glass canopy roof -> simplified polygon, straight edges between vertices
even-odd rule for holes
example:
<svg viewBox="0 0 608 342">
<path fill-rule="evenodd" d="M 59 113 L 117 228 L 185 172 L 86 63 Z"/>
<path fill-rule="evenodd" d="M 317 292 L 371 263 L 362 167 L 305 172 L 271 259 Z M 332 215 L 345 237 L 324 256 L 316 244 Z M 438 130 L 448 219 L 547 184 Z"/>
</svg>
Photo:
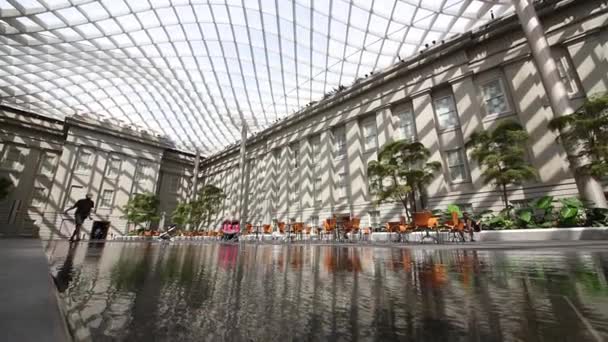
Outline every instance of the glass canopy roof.
<svg viewBox="0 0 608 342">
<path fill-rule="evenodd" d="M 512 10 L 511 4 L 489 0 L 142 0 L 0 0 L 0 102 L 60 119 L 73 113 L 105 118 L 168 136 L 182 149 L 192 151 L 198 148 L 204 154 L 210 154 L 239 140 L 243 121 L 255 133 L 341 86 L 346 86 L 374 71 L 378 71 L 412 55 L 432 44 L 470 30 Z"/>
</svg>

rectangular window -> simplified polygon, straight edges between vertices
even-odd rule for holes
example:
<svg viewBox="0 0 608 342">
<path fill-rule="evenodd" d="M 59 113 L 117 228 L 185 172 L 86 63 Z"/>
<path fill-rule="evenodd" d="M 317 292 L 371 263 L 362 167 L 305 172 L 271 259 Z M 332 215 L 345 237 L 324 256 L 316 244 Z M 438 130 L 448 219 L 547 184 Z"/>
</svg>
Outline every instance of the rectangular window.
<svg viewBox="0 0 608 342">
<path fill-rule="evenodd" d="M 296 144 L 291 145 L 290 150 L 291 148 L 292 156 L 292 160 L 293 170 L 297 169 L 299 166 L 299 144 L 296 143 Z"/>
<path fill-rule="evenodd" d="M 119 176 L 121 167 L 122 160 L 117 157 L 111 157 L 108 161 L 108 166 L 106 170 L 106 177 L 111 178 L 115 178 Z"/>
<path fill-rule="evenodd" d="M 466 169 L 463 154 L 463 149 L 454 149 L 456 150 L 446 151 L 446 154 L 450 176 L 452 182 L 464 181 L 466 178 Z"/>
<path fill-rule="evenodd" d="M 578 87 L 576 81 L 575 71 L 571 65 L 565 51 L 562 49 L 557 49 L 555 54 L 556 58 L 555 59 L 557 66 L 559 76 L 566 88 L 568 95 L 574 95 L 578 93 Z"/>
<path fill-rule="evenodd" d="M 178 192 L 181 180 L 181 177 L 177 175 L 170 175 L 169 178 L 169 192 L 172 193 L 176 193 Z"/>
<path fill-rule="evenodd" d="M 81 186 L 80 186 L 75 185 L 71 186 L 69 198 L 69 202 L 65 204 L 67 208 L 71 207 L 77 201 L 84 198 L 86 194 L 86 189 Z"/>
<path fill-rule="evenodd" d="M 47 152 L 43 154 L 40 162 L 40 166 L 39 173 L 43 175 L 52 175 L 54 170 L 57 158 L 57 155 L 53 153 L 49 153 Z"/>
<path fill-rule="evenodd" d="M 33 190 L 31 206 L 34 207 L 41 207 L 45 204 L 46 200 L 46 189 L 43 187 L 35 187 Z"/>
<path fill-rule="evenodd" d="M 364 151 L 371 151 L 377 149 L 377 133 L 376 122 L 371 120 L 364 123 L 363 125 Z"/>
<path fill-rule="evenodd" d="M 413 111 L 409 108 L 402 111 L 398 113 L 398 121 L 399 133 L 401 138 L 412 142 L 416 140 L 416 136 L 415 119 Z"/>
<path fill-rule="evenodd" d="M 333 134 L 334 136 L 334 154 L 336 159 L 338 159 L 345 158 L 347 153 L 346 139 L 346 135 L 343 127 L 335 130 Z"/>
<path fill-rule="evenodd" d="M 148 179 L 151 175 L 152 171 L 150 163 L 146 161 L 139 161 L 137 169 L 135 173 L 135 177 L 134 177 L 136 182 L 140 183 L 148 180 Z"/>
<path fill-rule="evenodd" d="M 100 203 L 99 207 L 102 208 L 111 208 L 112 206 L 113 199 L 114 195 L 114 191 L 112 190 L 105 189 L 104 191 L 103 189 L 102 195 L 100 199 Z"/>
<path fill-rule="evenodd" d="M 75 168 L 75 172 L 79 173 L 86 174 L 90 173 L 91 169 L 92 159 L 92 153 L 87 151 L 81 151 L 78 155 Z"/>
<path fill-rule="evenodd" d="M 1 167 L 8 169 L 16 169 L 23 164 L 23 155 L 20 149 L 16 146 L 7 146 L 5 153 L 2 160 Z"/>
<path fill-rule="evenodd" d="M 321 206 L 322 202 L 321 199 L 322 183 L 322 179 L 317 177 L 314 181 L 313 186 L 313 196 L 314 206 L 317 207 Z"/>
<path fill-rule="evenodd" d="M 486 115 L 496 114 L 500 114 L 509 111 L 509 107 L 505 93 L 502 83 L 498 78 L 483 85 L 482 89 L 486 111 Z"/>
<path fill-rule="evenodd" d="M 453 127 L 458 126 L 458 119 L 455 105 L 453 97 L 450 95 L 448 96 L 442 97 L 434 100 L 434 106 L 440 129 L 445 129 Z"/>
<path fill-rule="evenodd" d="M 345 172 L 340 172 L 342 173 L 339 173 L 337 178 L 336 185 L 337 195 L 339 199 L 342 199 L 347 198 L 347 176 Z"/>
</svg>

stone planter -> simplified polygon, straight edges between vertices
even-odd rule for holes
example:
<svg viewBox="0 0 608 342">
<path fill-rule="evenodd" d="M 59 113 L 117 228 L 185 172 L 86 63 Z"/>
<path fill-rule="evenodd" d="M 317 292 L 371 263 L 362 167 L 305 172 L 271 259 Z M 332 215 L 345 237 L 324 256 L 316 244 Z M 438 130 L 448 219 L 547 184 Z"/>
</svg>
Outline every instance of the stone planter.
<svg viewBox="0 0 608 342">
<path fill-rule="evenodd" d="M 608 227 L 575 227 L 573 228 L 549 228 L 527 229 L 502 230 L 494 231 L 484 231 L 475 234 L 475 238 L 479 241 L 489 242 L 490 241 L 568 241 L 591 240 L 608 240 Z"/>
</svg>

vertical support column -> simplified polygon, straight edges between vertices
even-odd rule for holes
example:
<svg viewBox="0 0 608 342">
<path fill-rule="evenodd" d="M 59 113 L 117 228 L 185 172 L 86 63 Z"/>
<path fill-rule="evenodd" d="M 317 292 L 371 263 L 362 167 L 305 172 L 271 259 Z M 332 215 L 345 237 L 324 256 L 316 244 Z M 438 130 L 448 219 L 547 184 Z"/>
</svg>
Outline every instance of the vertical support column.
<svg viewBox="0 0 608 342">
<path fill-rule="evenodd" d="M 198 182 L 198 178 L 200 163 L 200 152 L 197 148 L 196 150 L 194 164 L 192 184 L 192 190 L 187 199 L 187 203 L 191 202 L 196 201 L 197 193 Z M 190 224 L 191 223 L 187 223 L 186 227 L 186 231 L 191 229 Z M 188 213 L 188 220 L 189 222 L 190 218 L 191 213 Z"/>
<path fill-rule="evenodd" d="M 246 225 L 247 215 L 248 198 L 249 192 L 247 188 L 247 181 L 248 177 L 247 168 L 246 153 L 247 131 L 247 126 L 245 122 L 243 122 L 241 138 L 240 155 L 240 160 L 239 164 L 240 172 L 240 195 L 240 208 L 239 219 L 242 232 Z"/>
<path fill-rule="evenodd" d="M 544 33 L 544 30 L 533 6 L 532 0 L 512 0 L 523 30 L 528 42 L 544 88 L 548 96 L 553 112 L 555 116 L 561 116 L 570 114 L 574 112 L 568 96 L 567 91 L 559 75 L 556 63 L 552 56 L 550 46 Z M 601 186 L 599 182 L 591 177 L 578 175 L 576 171 L 576 160 L 573 156 L 574 152 L 569 148 L 564 146 L 568 154 L 572 169 L 577 185 L 580 194 L 586 199 L 594 202 L 597 207 L 607 208 L 608 205 Z"/>
</svg>

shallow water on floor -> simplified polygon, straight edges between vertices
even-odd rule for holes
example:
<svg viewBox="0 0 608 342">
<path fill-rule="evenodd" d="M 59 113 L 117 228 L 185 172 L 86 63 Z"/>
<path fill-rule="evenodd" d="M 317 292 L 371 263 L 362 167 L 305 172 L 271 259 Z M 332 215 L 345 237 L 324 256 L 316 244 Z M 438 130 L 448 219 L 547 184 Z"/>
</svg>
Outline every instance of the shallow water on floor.
<svg viewBox="0 0 608 342">
<path fill-rule="evenodd" d="M 433 250 L 346 246 L 119 243 L 92 244 L 82 243 L 70 248 L 66 242 L 52 241 L 45 244 L 55 282 L 65 296 L 69 315 L 76 316 L 87 326 L 94 341 L 421 341 L 602 341 L 608 338 L 608 253 L 597 252 Z"/>
</svg>

